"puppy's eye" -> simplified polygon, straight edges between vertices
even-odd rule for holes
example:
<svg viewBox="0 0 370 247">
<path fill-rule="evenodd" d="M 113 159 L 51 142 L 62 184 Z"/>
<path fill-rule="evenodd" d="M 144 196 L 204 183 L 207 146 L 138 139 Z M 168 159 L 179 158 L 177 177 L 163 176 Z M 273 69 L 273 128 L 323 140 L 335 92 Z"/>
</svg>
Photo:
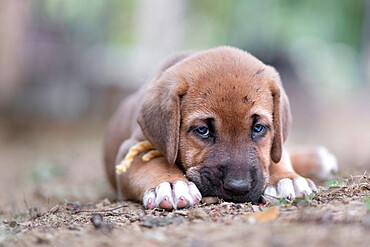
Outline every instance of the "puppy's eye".
<svg viewBox="0 0 370 247">
<path fill-rule="evenodd" d="M 260 124 L 255 124 L 253 128 L 253 132 L 258 133 L 263 133 L 266 129 L 266 127 Z"/>
<path fill-rule="evenodd" d="M 254 141 L 258 141 L 259 139 L 263 137 L 266 132 L 266 131 L 268 128 L 267 126 L 260 124 L 255 124 L 252 128 L 251 136 Z"/>
<path fill-rule="evenodd" d="M 210 132 L 208 128 L 204 126 L 198 126 L 200 127 L 196 127 L 194 130 L 200 137 L 204 138 L 208 138 L 210 136 Z"/>
</svg>

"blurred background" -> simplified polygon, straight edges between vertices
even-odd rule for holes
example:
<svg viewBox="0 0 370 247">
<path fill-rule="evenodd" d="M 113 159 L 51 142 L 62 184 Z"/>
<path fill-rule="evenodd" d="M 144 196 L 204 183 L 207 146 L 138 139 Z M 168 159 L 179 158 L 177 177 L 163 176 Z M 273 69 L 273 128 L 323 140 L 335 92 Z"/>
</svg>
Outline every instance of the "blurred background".
<svg viewBox="0 0 370 247">
<path fill-rule="evenodd" d="M 102 142 L 106 125 L 117 104 L 127 95 L 148 81 L 160 64 L 171 54 L 183 50 L 200 50 L 222 45 L 231 45 L 246 50 L 267 64 L 275 66 L 280 73 L 291 102 L 294 122 L 287 146 L 320 144 L 326 146 L 338 156 L 342 176 L 363 174 L 370 166 L 370 0 L 303 1 L 273 0 L 253 1 L 191 0 L 0 0 L 0 214 L 12 211 L 23 211 L 30 206 L 51 208 L 57 201 L 70 200 L 94 201 L 113 196 L 105 178 L 102 161 Z"/>
</svg>

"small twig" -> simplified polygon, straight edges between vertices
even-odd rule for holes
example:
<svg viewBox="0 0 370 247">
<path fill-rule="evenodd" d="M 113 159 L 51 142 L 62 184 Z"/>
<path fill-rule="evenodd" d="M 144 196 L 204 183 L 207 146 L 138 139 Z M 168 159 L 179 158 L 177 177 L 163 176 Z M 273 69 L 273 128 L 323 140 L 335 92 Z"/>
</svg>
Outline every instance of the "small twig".
<svg viewBox="0 0 370 247">
<path fill-rule="evenodd" d="M 122 205 L 111 209 L 103 210 L 81 210 L 76 213 L 78 213 L 82 212 L 91 213 L 99 213 L 110 212 L 121 208 L 128 207 L 128 205 Z"/>
<path fill-rule="evenodd" d="M 366 177 L 367 173 L 367 171 L 365 171 L 363 175 L 350 175 L 350 177 L 357 178 L 362 178 Z"/>
<path fill-rule="evenodd" d="M 29 209 L 26 199 L 24 191 L 23 192 L 23 198 L 25 206 L 27 211 L 29 211 Z"/>
</svg>

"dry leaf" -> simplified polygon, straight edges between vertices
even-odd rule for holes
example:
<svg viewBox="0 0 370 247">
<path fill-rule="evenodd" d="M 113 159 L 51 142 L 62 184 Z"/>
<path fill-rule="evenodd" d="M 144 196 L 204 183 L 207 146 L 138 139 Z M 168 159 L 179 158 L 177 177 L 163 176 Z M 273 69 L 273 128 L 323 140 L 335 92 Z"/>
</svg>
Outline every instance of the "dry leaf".
<svg viewBox="0 0 370 247">
<path fill-rule="evenodd" d="M 215 204 L 219 204 L 220 203 L 220 199 L 216 197 L 203 197 L 201 202 L 207 205 Z"/>
<path fill-rule="evenodd" d="M 245 215 L 241 216 L 245 219 L 249 219 L 253 220 L 253 219 L 259 222 L 269 222 L 274 220 L 277 219 L 277 218 L 279 214 L 279 207 L 273 207 L 266 210 L 259 212 L 252 213 L 247 215 Z"/>
</svg>

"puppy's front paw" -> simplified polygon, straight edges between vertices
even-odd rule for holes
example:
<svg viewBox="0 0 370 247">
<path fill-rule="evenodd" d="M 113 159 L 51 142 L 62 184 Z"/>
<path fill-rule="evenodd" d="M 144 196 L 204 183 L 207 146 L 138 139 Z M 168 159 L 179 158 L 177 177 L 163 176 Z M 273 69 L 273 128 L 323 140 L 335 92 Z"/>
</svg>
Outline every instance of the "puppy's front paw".
<svg viewBox="0 0 370 247">
<path fill-rule="evenodd" d="M 284 199 L 293 200 L 297 197 L 307 197 L 312 193 L 316 193 L 317 189 L 315 185 L 311 180 L 298 176 L 293 179 L 286 178 L 279 180 L 276 185 L 268 185 L 264 192 L 264 196 L 268 198 L 279 198 Z"/>
<path fill-rule="evenodd" d="M 192 206 L 200 202 L 202 197 L 198 189 L 195 184 L 191 182 L 187 183 L 179 180 L 175 182 L 171 185 L 170 183 L 166 182 L 161 183 L 154 189 L 147 190 L 144 194 L 143 199 L 143 203 L 146 208 L 151 209 L 155 208 L 170 209 L 174 209 L 187 207 Z"/>
</svg>

